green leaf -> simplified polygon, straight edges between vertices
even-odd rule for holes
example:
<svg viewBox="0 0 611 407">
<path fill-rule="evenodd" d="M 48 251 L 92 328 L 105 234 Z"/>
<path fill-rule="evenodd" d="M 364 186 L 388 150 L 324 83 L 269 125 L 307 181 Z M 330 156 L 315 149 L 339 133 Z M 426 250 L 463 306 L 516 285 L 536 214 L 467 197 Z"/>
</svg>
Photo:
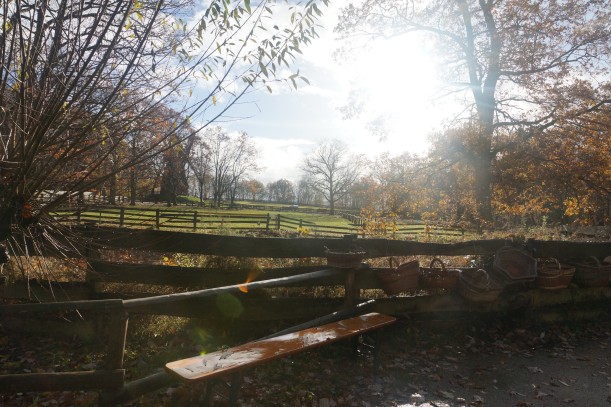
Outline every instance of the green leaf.
<svg viewBox="0 0 611 407">
<path fill-rule="evenodd" d="M 263 63 L 261 62 L 259 62 L 259 65 L 262 73 L 267 77 L 268 77 L 268 73 L 267 69 Z"/>
<path fill-rule="evenodd" d="M 244 0 L 244 4 L 246 9 L 249 14 L 251 14 L 251 11 L 250 0 Z"/>
</svg>

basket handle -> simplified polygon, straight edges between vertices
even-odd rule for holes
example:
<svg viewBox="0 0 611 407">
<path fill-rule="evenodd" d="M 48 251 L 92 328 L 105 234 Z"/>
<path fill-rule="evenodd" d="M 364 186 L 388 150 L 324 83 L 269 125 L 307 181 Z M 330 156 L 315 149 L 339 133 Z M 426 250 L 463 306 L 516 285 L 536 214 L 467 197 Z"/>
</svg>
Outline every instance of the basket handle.
<svg viewBox="0 0 611 407">
<path fill-rule="evenodd" d="M 481 269 L 476 270 L 475 274 L 484 274 L 486 278 L 486 287 L 489 291 L 490 287 L 490 278 L 489 274 L 486 270 L 479 268 Z"/>
<path fill-rule="evenodd" d="M 596 263 L 597 267 L 601 267 L 601 264 L 597 257 L 593 256 L 588 257 L 595 260 L 593 261 Z"/>
<path fill-rule="evenodd" d="M 441 266 L 442 272 L 444 272 L 446 271 L 445 266 L 442 260 L 436 257 L 431 260 L 430 265 L 429 267 L 432 268 L 435 263 L 439 263 Z"/>
<path fill-rule="evenodd" d="M 562 267 L 558 259 L 554 258 L 549 258 L 552 260 L 556 263 L 558 270 L 561 271 L 562 269 Z M 552 266 L 550 265 L 545 265 L 542 267 L 547 268 L 552 268 Z"/>
</svg>

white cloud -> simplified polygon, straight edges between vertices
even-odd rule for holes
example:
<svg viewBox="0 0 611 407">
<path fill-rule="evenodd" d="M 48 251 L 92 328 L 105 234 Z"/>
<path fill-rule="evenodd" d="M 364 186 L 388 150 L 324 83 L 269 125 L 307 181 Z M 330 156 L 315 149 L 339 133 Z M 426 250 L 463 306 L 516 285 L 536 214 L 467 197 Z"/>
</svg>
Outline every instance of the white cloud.
<svg viewBox="0 0 611 407">
<path fill-rule="evenodd" d="M 283 178 L 291 181 L 297 183 L 301 177 L 301 172 L 299 167 L 305 156 L 315 145 L 314 141 L 300 138 L 278 139 L 259 137 L 253 139 L 255 143 L 259 148 L 261 152 L 261 158 L 260 163 L 266 169 L 260 174 L 254 176 L 264 183 L 273 182 Z"/>
</svg>

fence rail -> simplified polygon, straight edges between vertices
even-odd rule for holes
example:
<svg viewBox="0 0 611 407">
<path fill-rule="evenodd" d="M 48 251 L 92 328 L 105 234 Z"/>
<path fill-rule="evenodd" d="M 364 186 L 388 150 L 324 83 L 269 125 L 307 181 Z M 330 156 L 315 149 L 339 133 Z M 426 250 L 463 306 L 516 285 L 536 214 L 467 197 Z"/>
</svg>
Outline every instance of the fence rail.
<svg viewBox="0 0 611 407">
<path fill-rule="evenodd" d="M 464 236 L 466 230 L 444 226 L 417 224 L 386 226 L 376 229 L 367 227 L 367 223 L 362 218 L 349 214 L 353 224 L 344 226 L 338 225 L 322 225 L 305 219 L 299 218 L 297 212 L 294 217 L 281 214 L 252 214 L 217 212 L 207 212 L 200 210 L 184 210 L 138 207 L 82 207 L 80 208 L 61 209 L 51 214 L 60 222 L 75 225 L 89 225 L 182 231 L 189 230 L 195 232 L 211 232 L 223 229 L 230 229 L 240 231 L 266 231 L 275 230 L 296 231 L 304 235 L 327 236 L 350 234 L 371 234 L 370 231 L 375 229 L 376 234 L 383 235 L 421 235 Z"/>
</svg>

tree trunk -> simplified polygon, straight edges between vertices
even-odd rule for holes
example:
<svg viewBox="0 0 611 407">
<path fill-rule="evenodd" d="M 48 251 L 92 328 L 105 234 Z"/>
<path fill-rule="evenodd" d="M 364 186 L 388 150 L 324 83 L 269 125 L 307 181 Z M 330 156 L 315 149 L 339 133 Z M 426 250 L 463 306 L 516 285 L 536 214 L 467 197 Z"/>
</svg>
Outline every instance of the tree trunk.
<svg viewBox="0 0 611 407">
<path fill-rule="evenodd" d="M 133 168 L 130 172 L 130 205 L 135 207 L 136 203 L 136 196 L 137 192 L 136 177 L 135 171 Z"/>
<path fill-rule="evenodd" d="M 109 195 L 108 200 L 109 204 L 115 205 L 116 204 L 116 200 L 115 198 L 117 191 L 116 179 L 116 175 L 114 173 L 109 179 Z"/>
<path fill-rule="evenodd" d="M 480 219 L 480 223 L 484 223 L 492 221 L 492 207 L 491 203 L 492 181 L 492 164 L 489 156 L 484 155 L 476 157 L 477 162 L 474 162 L 475 180 L 475 197 L 478 215 Z"/>
</svg>

